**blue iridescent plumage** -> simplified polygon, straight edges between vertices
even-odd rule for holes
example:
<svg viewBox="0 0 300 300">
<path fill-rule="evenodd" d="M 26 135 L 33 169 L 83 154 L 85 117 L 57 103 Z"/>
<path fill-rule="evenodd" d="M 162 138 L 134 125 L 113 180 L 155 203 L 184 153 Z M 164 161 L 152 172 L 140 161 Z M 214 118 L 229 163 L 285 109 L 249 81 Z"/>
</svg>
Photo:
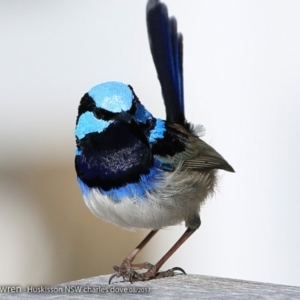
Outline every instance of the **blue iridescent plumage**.
<svg viewBox="0 0 300 300">
<path fill-rule="evenodd" d="M 183 40 L 182 35 L 177 33 L 177 22 L 175 18 L 169 18 L 167 8 L 165 4 L 161 3 L 157 0 L 152 1 L 148 1 L 147 10 L 147 23 L 149 42 L 153 59 L 157 72 L 161 87 L 166 109 L 166 119 L 171 122 L 183 125 L 185 121 L 184 110 L 183 81 Z"/>
<path fill-rule="evenodd" d="M 164 161 L 163 157 L 172 154 L 157 150 L 160 143 L 164 143 L 166 132 L 172 130 L 166 128 L 166 122 L 153 117 L 138 100 L 131 87 L 119 82 L 107 82 L 93 87 L 83 98 L 79 109 L 82 113 L 78 116 L 75 133 L 77 139 L 76 164 L 76 169 L 82 182 L 80 186 L 85 185 L 90 188 L 98 188 L 100 192 L 116 201 L 121 201 L 123 197 L 131 197 L 135 196 L 145 198 L 147 193 L 151 192 L 155 186 L 155 176 L 159 170 L 169 171 L 175 169 L 171 162 Z M 178 141 L 181 146 L 181 150 L 177 147 L 179 152 L 184 150 L 184 143 Z M 86 187 L 84 189 L 85 195 L 88 195 Z M 154 156 L 156 150 L 160 156 Z M 81 110 L 85 106 L 89 109 Z"/>
<path fill-rule="evenodd" d="M 119 113 L 122 111 L 128 111 L 131 107 L 134 96 L 131 90 L 126 86 L 122 83 L 118 82 L 111 82 L 104 84 L 100 84 L 92 88 L 88 93 L 90 97 L 94 100 L 97 107 L 102 108 L 113 113 Z"/>
<path fill-rule="evenodd" d="M 169 18 L 166 6 L 158 0 L 149 0 L 146 8 L 148 34 L 151 52 L 161 86 L 166 112 L 166 120 L 156 118 L 142 105 L 131 86 L 115 81 L 103 83 L 94 87 L 82 97 L 78 110 L 75 132 L 76 139 L 75 164 L 78 181 L 85 203 L 95 215 L 105 220 L 126 228 L 148 228 L 152 230 L 142 243 L 124 260 L 120 267 L 115 266 L 116 273 L 110 278 L 121 277 L 134 281 L 173 276 L 175 269 L 184 272 L 181 268 L 174 268 L 165 272 L 158 272 L 161 266 L 169 257 L 200 225 L 200 205 L 214 192 L 217 182 L 217 170 L 221 169 L 233 172 L 233 168 L 227 162 L 217 151 L 200 139 L 194 126 L 186 120 L 184 110 L 183 81 L 183 37 L 177 31 L 177 23 L 175 18 Z M 148 268 L 147 273 L 138 273 L 132 269 L 131 263 L 138 252 L 160 228 L 178 224 L 184 221 L 188 230 L 155 266 L 148 263 L 138 265 L 138 268 Z"/>
<path fill-rule="evenodd" d="M 96 132 L 101 133 L 113 122 L 111 121 L 107 121 L 95 118 L 93 113 L 88 111 L 81 115 L 75 130 L 75 136 L 79 139 L 80 139 L 84 138 L 87 134 Z"/>
</svg>

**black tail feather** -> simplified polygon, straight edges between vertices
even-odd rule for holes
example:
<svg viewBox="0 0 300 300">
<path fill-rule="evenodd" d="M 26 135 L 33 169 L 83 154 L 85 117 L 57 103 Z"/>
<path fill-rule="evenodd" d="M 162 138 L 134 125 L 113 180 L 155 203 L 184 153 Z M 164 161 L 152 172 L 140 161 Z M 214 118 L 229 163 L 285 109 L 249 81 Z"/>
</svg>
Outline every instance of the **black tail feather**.
<svg viewBox="0 0 300 300">
<path fill-rule="evenodd" d="M 149 0 L 147 6 L 147 25 L 150 48 L 161 86 L 163 96 L 166 109 L 167 121 L 185 125 L 183 85 L 183 36 L 177 32 L 177 23 L 175 18 L 173 17 L 169 19 L 168 12 L 166 5 L 157 0 Z"/>
</svg>

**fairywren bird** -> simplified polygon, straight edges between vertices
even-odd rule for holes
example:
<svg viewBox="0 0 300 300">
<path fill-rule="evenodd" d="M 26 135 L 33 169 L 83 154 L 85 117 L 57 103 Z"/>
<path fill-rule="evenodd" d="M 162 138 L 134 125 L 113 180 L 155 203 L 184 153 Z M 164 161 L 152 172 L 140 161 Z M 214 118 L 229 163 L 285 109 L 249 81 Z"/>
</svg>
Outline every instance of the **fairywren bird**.
<svg viewBox="0 0 300 300">
<path fill-rule="evenodd" d="M 84 95 L 79 105 L 75 131 L 76 139 L 76 151 L 75 164 L 78 181 L 86 205 L 97 216 L 107 221 L 126 228 L 144 228 L 152 230 L 141 243 L 128 255 L 120 266 L 113 266 L 116 272 L 110 279 L 121 276 L 131 282 L 173 276 L 176 270 L 184 271 L 177 267 L 163 272 L 159 271 L 163 264 L 200 225 L 200 206 L 216 189 L 218 168 L 234 173 L 233 169 L 221 155 L 198 136 L 200 127 L 194 126 L 186 120 L 184 112 L 183 83 L 183 37 L 177 31 L 177 23 L 175 18 L 169 18 L 166 6 L 158 0 L 148 0 L 146 11 L 148 34 L 151 52 L 157 72 L 166 109 L 166 120 L 155 118 L 141 103 L 131 86 L 118 82 L 108 82 L 97 85 Z M 136 264 L 132 263 L 138 252 L 142 249 L 158 230 L 164 227 L 178 224 L 184 221 L 187 229 L 174 246 L 154 265 L 148 263 Z M 143 268 L 148 270 L 144 273 L 134 271 Z"/>
</svg>

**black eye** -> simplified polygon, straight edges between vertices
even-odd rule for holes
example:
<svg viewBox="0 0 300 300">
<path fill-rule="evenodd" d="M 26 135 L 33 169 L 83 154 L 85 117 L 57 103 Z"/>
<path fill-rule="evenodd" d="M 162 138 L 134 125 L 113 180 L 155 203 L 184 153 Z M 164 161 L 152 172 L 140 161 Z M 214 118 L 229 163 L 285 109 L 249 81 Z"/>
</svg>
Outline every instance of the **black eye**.
<svg viewBox="0 0 300 300">
<path fill-rule="evenodd" d="M 104 118 L 104 114 L 102 110 L 98 109 L 95 109 L 93 112 L 96 118 L 99 119 L 103 119 Z"/>
<path fill-rule="evenodd" d="M 93 110 L 94 116 L 98 119 L 100 119 L 108 121 L 113 119 L 116 115 L 116 114 L 100 108 L 96 108 Z"/>
</svg>

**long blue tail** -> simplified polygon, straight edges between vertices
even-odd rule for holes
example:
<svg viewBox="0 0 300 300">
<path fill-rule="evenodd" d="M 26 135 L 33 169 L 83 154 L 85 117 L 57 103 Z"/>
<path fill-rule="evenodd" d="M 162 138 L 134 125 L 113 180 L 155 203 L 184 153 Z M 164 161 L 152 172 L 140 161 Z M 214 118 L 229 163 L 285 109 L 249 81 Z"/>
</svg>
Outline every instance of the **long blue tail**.
<svg viewBox="0 0 300 300">
<path fill-rule="evenodd" d="M 153 59 L 161 86 L 164 101 L 166 109 L 166 120 L 183 125 L 185 124 L 184 104 L 183 81 L 183 38 L 181 34 L 177 32 L 177 20 L 173 17 L 169 18 L 166 5 L 157 0 L 148 0 L 146 11 L 147 19 L 148 36 Z"/>
</svg>

